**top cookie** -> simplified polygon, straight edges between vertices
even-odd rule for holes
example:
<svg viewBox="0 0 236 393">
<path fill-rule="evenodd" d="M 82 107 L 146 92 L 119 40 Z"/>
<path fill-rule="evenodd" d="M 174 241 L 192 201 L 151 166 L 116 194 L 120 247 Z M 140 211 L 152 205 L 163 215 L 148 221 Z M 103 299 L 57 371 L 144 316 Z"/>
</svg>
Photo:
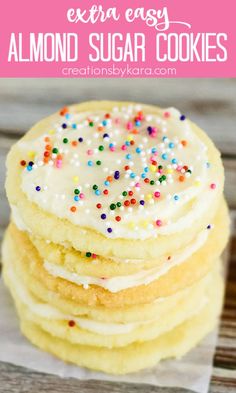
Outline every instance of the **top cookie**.
<svg viewBox="0 0 236 393">
<path fill-rule="evenodd" d="M 119 239 L 146 240 L 168 235 L 178 234 L 196 225 L 196 221 L 209 214 L 222 193 L 223 183 L 223 171 L 219 153 L 206 135 L 177 110 L 172 108 L 164 109 L 134 103 L 102 101 L 85 103 L 68 107 L 36 124 L 14 148 L 8 159 L 10 167 L 12 159 L 19 159 L 17 172 L 20 179 L 20 188 L 29 201 L 45 212 L 109 239 Z"/>
</svg>

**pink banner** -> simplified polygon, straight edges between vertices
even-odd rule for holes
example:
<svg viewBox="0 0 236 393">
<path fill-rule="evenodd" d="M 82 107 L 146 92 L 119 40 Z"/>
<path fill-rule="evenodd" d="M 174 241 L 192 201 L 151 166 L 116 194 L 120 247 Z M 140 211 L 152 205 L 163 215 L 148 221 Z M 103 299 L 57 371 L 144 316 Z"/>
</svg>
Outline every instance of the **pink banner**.
<svg viewBox="0 0 236 393">
<path fill-rule="evenodd" d="M 116 1 L 43 0 L 38 1 L 26 0 L 17 1 L 9 0 L 1 5 L 0 22 L 0 77 L 69 77 L 84 78 L 103 77 L 132 78 L 163 77 L 167 78 L 180 77 L 236 77 L 236 41 L 235 0 L 216 1 L 212 0 L 191 1 L 187 0 L 138 0 Z"/>
</svg>

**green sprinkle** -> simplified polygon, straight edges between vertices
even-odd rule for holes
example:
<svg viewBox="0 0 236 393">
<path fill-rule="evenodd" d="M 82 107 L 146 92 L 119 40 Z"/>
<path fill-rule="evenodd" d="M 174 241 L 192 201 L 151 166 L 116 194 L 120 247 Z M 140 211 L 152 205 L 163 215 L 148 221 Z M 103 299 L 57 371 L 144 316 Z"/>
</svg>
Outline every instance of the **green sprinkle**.
<svg viewBox="0 0 236 393">
<path fill-rule="evenodd" d="M 80 194 L 80 190 L 79 189 L 75 189 L 74 192 L 77 196 L 78 195 Z"/>
<path fill-rule="evenodd" d="M 94 126 L 94 124 L 91 120 L 91 122 L 89 122 L 89 126 L 92 127 Z"/>
<path fill-rule="evenodd" d="M 53 148 L 52 153 L 57 154 L 58 152 L 58 148 Z"/>
<path fill-rule="evenodd" d="M 101 161 L 99 160 L 97 161 L 96 162 L 97 165 L 101 165 Z"/>
<path fill-rule="evenodd" d="M 97 190 L 98 188 L 98 187 L 95 183 L 93 186 L 93 190 Z"/>
<path fill-rule="evenodd" d="M 68 139 L 66 138 L 65 138 L 63 139 L 63 143 L 66 143 L 64 144 L 68 143 Z"/>
<path fill-rule="evenodd" d="M 104 150 L 104 146 L 100 145 L 98 149 L 100 150 L 98 151 L 103 151 Z"/>
<path fill-rule="evenodd" d="M 112 210 L 115 210 L 116 208 L 116 206 L 113 202 L 110 206 L 111 211 Z"/>
<path fill-rule="evenodd" d="M 152 179 L 150 182 L 150 185 L 154 185 L 155 183 L 154 179 L 153 181 Z"/>
<path fill-rule="evenodd" d="M 87 258 L 91 257 L 92 253 L 91 255 L 91 252 L 86 252 L 86 257 L 89 257 Z"/>
<path fill-rule="evenodd" d="M 122 205 L 122 203 L 121 202 L 117 202 L 117 207 L 121 207 Z"/>
<path fill-rule="evenodd" d="M 122 194 L 123 196 L 127 196 L 127 192 L 125 191 L 123 191 Z"/>
</svg>

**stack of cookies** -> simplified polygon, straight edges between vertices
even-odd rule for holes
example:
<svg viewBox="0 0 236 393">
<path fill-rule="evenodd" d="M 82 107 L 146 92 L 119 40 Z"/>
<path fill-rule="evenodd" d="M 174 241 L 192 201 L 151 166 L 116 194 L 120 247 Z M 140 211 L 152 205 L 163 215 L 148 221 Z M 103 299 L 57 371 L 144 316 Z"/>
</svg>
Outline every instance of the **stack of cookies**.
<svg viewBox="0 0 236 393">
<path fill-rule="evenodd" d="M 11 150 L 8 156 L 6 189 L 11 207 L 11 222 L 6 232 L 3 247 L 3 276 L 14 300 L 20 321 L 21 331 L 32 343 L 64 360 L 82 366 L 115 374 L 127 373 L 153 366 L 162 359 L 183 356 L 214 328 L 221 309 L 223 294 L 223 284 L 220 272 L 220 256 L 228 238 L 229 226 L 228 212 L 223 195 L 224 174 L 220 154 L 206 134 L 177 110 L 173 108 L 163 110 L 152 106 L 123 102 L 88 102 L 64 108 L 57 113 L 37 123 Z"/>
</svg>

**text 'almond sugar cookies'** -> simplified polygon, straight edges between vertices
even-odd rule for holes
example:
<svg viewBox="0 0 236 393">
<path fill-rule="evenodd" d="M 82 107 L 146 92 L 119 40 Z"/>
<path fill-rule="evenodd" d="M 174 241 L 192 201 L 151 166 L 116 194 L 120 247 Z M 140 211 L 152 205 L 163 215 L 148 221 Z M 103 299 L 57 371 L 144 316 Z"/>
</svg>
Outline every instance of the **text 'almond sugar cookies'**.
<svg viewBox="0 0 236 393">
<path fill-rule="evenodd" d="M 64 360 L 88 368 L 115 374 L 134 372 L 154 365 L 163 359 L 183 356 L 214 328 L 221 310 L 223 295 L 220 257 L 229 236 L 229 220 L 227 207 L 223 195 L 224 174 L 219 152 L 205 133 L 174 108 L 167 109 L 127 102 L 98 101 L 70 106 L 36 124 L 11 150 L 8 156 L 6 189 L 12 212 L 11 219 L 3 244 L 3 276 L 15 302 L 22 332 L 32 343 Z"/>
</svg>

